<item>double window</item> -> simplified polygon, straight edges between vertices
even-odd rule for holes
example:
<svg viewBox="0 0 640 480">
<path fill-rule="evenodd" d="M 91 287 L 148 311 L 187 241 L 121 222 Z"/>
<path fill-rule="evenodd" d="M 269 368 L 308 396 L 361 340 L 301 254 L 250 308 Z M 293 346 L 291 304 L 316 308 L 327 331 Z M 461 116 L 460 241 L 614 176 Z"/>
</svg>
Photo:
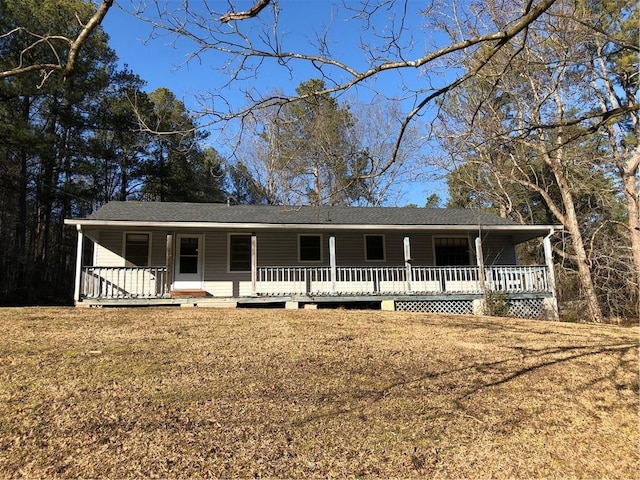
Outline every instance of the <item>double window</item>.
<svg viewBox="0 0 640 480">
<path fill-rule="evenodd" d="M 466 266 L 471 264 L 469 242 L 466 237 L 461 237 L 443 238 L 435 237 L 434 242 L 435 258 L 437 266 Z"/>
<path fill-rule="evenodd" d="M 125 266 L 149 266 L 150 264 L 149 256 L 150 252 L 150 233 L 125 233 L 125 241 L 124 250 Z"/>
</svg>

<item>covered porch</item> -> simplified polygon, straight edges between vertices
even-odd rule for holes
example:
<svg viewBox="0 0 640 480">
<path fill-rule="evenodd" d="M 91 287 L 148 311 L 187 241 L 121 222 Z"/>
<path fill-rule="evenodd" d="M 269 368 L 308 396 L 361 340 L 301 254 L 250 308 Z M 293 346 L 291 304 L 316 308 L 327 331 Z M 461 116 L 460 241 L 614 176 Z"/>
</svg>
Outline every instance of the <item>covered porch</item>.
<svg viewBox="0 0 640 480">
<path fill-rule="evenodd" d="M 193 214 L 192 205 L 174 204 L 129 204 L 125 203 L 105 207 L 93 217 L 69 222 L 77 226 L 78 238 L 74 299 L 77 305 L 92 306 L 165 305 L 198 306 L 257 306 L 264 305 L 298 307 L 364 306 L 448 313 L 476 313 L 484 300 L 499 291 L 511 303 L 534 304 L 539 313 L 543 309 L 555 311 L 555 289 L 550 239 L 555 226 L 522 225 L 490 216 L 483 220 L 481 212 L 409 209 L 235 207 L 208 205 L 191 220 L 179 220 L 179 215 Z M 515 245 L 536 238 L 543 238 L 544 262 L 532 265 L 518 265 Z M 158 221 L 143 220 L 153 211 L 167 220 Z M 226 221 L 196 221 L 206 213 Z M 92 245 L 91 255 L 85 255 L 84 247 Z M 147 212 L 138 219 L 138 211 Z"/>
<path fill-rule="evenodd" d="M 343 296 L 480 294 L 490 290 L 508 293 L 553 293 L 546 265 L 531 266 L 515 266 L 415 267 L 257 267 L 249 296 L 275 297 L 306 296 Z M 79 299 L 172 298 L 167 266 L 151 267 L 115 267 L 83 266 L 81 272 Z"/>
</svg>

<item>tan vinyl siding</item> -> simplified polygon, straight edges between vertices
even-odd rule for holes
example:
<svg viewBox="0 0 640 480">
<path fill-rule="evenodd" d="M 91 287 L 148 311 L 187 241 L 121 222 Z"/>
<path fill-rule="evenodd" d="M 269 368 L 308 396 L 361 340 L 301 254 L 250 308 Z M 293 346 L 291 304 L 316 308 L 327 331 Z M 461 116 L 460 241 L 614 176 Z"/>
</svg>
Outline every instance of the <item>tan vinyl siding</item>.
<svg viewBox="0 0 640 480">
<path fill-rule="evenodd" d="M 351 231 L 342 231 L 335 233 L 336 241 L 336 258 L 338 266 L 398 266 L 404 264 L 403 240 L 405 234 L 401 232 L 380 230 L 375 232 Z M 274 231 L 268 230 L 257 232 L 258 266 L 301 266 L 308 263 L 298 261 L 298 233 L 316 233 L 312 231 Z M 224 279 L 246 280 L 248 276 L 247 272 L 228 273 L 228 245 L 229 231 L 210 231 L 205 234 L 204 267 L 205 281 L 218 281 Z M 92 235 L 100 242 L 95 247 L 96 266 L 124 266 L 123 251 L 123 231 L 105 230 Z M 515 249 L 511 242 L 510 236 L 496 233 L 484 234 L 483 247 L 486 264 L 516 265 Z M 439 231 L 431 233 L 409 233 L 412 260 L 414 266 L 430 266 L 435 264 L 433 241 L 434 237 L 458 236 L 446 231 Z M 365 260 L 365 233 L 384 234 L 385 254 L 385 261 L 369 262 Z M 151 265 L 156 266 L 164 265 L 166 261 L 166 232 L 154 231 L 151 236 Z M 329 266 L 329 241 L 330 233 L 322 232 L 322 263 L 313 262 L 308 264 L 312 266 Z M 475 262 L 474 240 L 475 234 L 468 237 Z M 233 231 L 237 234 L 251 234 L 245 231 Z"/>
<path fill-rule="evenodd" d="M 95 245 L 95 265 L 105 267 L 121 267 L 125 265 L 125 261 L 123 257 L 123 231 L 100 231 L 96 236 L 100 243 Z"/>
<path fill-rule="evenodd" d="M 93 235 L 98 241 L 95 246 L 95 265 L 106 267 L 120 267 L 125 266 L 125 261 L 123 255 L 125 232 L 117 230 L 103 230 Z M 144 232 L 150 234 L 151 249 L 150 266 L 164 266 L 166 262 L 166 232 Z"/>
<path fill-rule="evenodd" d="M 166 238 L 167 236 L 166 232 L 152 232 L 151 239 L 151 253 L 150 266 L 165 266 L 166 262 Z"/>
<path fill-rule="evenodd" d="M 484 259 L 486 265 L 516 265 L 517 263 L 515 249 L 509 236 L 493 234 L 485 235 L 482 242 Z"/>
<path fill-rule="evenodd" d="M 213 231 L 215 232 L 206 232 L 204 240 L 204 276 L 205 281 L 219 279 L 221 274 L 227 274 L 227 232 Z"/>
<path fill-rule="evenodd" d="M 294 266 L 298 265 L 298 238 L 296 231 L 283 232 L 267 231 L 265 232 L 259 232 L 257 236 L 258 262 L 258 266 Z M 323 234 L 323 249 L 327 248 L 322 259 L 328 262 L 328 247 L 324 247 L 324 243 L 328 241 L 326 236 Z"/>
</svg>

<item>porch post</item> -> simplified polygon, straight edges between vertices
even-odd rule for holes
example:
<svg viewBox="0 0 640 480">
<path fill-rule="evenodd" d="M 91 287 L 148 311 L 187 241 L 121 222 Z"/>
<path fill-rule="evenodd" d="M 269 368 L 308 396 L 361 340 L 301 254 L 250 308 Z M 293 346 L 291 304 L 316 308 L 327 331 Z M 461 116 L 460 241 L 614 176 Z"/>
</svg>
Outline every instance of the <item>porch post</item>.
<svg viewBox="0 0 640 480">
<path fill-rule="evenodd" d="M 555 275 L 550 237 L 555 233 L 554 229 L 550 229 L 549 234 L 543 238 L 543 242 L 545 261 L 548 272 L 548 280 L 549 286 L 552 296 L 551 314 L 554 320 L 559 319 L 559 313 L 556 292 L 556 288 Z"/>
<path fill-rule="evenodd" d="M 412 291 L 412 285 L 411 287 L 412 279 L 412 264 L 410 244 L 410 239 L 408 235 L 405 235 L 403 239 L 404 263 L 405 261 L 406 279 L 407 291 Z"/>
<path fill-rule="evenodd" d="M 255 233 L 251 233 L 251 281 L 252 293 L 254 296 L 257 292 L 257 237 Z"/>
<path fill-rule="evenodd" d="M 173 272 L 173 232 L 168 232 L 166 240 L 166 252 L 165 259 L 166 267 L 165 290 L 164 295 L 169 297 L 171 291 Z"/>
<path fill-rule="evenodd" d="M 481 238 L 478 236 L 475 240 L 476 259 L 479 272 L 479 286 L 482 294 L 486 294 L 486 288 L 485 269 Z"/>
<path fill-rule="evenodd" d="M 331 293 L 336 293 L 336 278 L 337 274 L 336 265 L 336 247 L 335 236 L 331 235 L 329 238 L 329 243 L 330 265 L 331 287 Z"/>
<path fill-rule="evenodd" d="M 80 292 L 82 272 L 83 246 L 84 240 L 84 236 L 81 225 L 77 224 L 76 226 L 78 235 L 77 236 L 77 246 L 76 267 L 76 271 L 74 289 L 74 302 L 77 303 L 80 299 Z"/>
<path fill-rule="evenodd" d="M 554 297 L 556 296 L 555 275 L 553 263 L 552 249 L 551 247 L 550 236 L 554 233 L 553 228 L 548 235 L 544 237 L 543 242 L 545 261 L 548 271 L 548 281 L 550 290 Z"/>
</svg>

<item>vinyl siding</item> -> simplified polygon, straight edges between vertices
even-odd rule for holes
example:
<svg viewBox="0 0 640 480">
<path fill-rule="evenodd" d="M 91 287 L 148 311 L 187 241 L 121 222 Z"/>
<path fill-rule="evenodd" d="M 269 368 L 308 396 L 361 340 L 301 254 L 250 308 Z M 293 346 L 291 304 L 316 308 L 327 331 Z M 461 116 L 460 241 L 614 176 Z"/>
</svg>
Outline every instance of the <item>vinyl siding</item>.
<svg viewBox="0 0 640 480">
<path fill-rule="evenodd" d="M 100 242 L 95 245 L 95 265 L 106 267 L 120 267 L 125 266 L 124 253 L 124 236 L 125 232 L 114 230 L 105 230 L 93 235 Z M 164 266 L 166 262 L 166 232 L 151 232 L 150 240 L 151 246 L 150 266 Z"/>
<path fill-rule="evenodd" d="M 403 239 L 405 235 L 399 232 L 382 230 L 378 232 L 366 232 L 384 235 L 385 249 L 385 261 L 365 261 L 365 233 L 361 231 L 336 232 L 336 260 L 338 266 L 396 266 L 404 264 Z M 322 233 L 322 262 L 298 262 L 298 232 L 261 231 L 257 234 L 258 266 L 329 266 L 329 234 Z M 205 234 L 204 247 L 204 267 L 205 281 L 235 278 L 244 280 L 248 278 L 246 272 L 228 272 L 228 247 L 229 231 L 212 231 Z M 124 266 L 123 249 L 123 231 L 104 231 L 93 235 L 98 241 L 95 250 L 96 266 Z M 486 264 L 516 265 L 516 254 L 510 236 L 492 233 L 483 235 L 483 250 Z M 460 236 L 444 231 L 429 233 L 409 234 L 412 261 L 414 265 L 427 266 L 435 264 L 433 241 L 434 237 Z M 155 231 L 151 236 L 151 265 L 156 266 L 164 265 L 166 261 L 166 232 Z M 475 235 L 468 236 L 471 250 L 475 258 L 474 243 Z M 247 232 L 235 231 L 236 234 L 251 234 Z M 314 234 L 306 230 L 304 234 Z"/>
<path fill-rule="evenodd" d="M 488 234 L 482 239 L 484 260 L 486 265 L 517 265 L 516 251 L 510 236 L 501 236 L 494 234 Z"/>
<path fill-rule="evenodd" d="M 121 267 L 126 264 L 122 255 L 123 241 L 123 232 L 119 231 L 102 231 L 97 234 L 98 242 L 100 243 L 95 245 L 95 262 L 96 266 L 107 267 Z"/>
<path fill-rule="evenodd" d="M 337 266 L 367 267 L 404 265 L 404 254 L 403 239 L 406 232 L 381 230 L 377 231 L 340 231 L 335 233 Z M 204 233 L 204 289 L 213 297 L 231 297 L 251 294 L 251 272 L 228 272 L 229 232 L 212 230 Z M 287 231 L 266 230 L 257 232 L 258 266 L 326 266 L 330 265 L 329 240 L 331 233 L 322 232 L 322 262 L 298 262 L 298 233 L 316 234 L 312 231 Z M 92 238 L 97 240 L 95 247 L 95 266 L 118 267 L 125 265 L 123 256 L 124 232 L 115 230 L 104 230 L 99 232 L 92 232 Z M 483 247 L 486 265 L 516 265 L 516 254 L 510 236 L 492 233 L 483 235 Z M 445 231 L 409 233 L 412 262 L 414 266 L 434 266 L 434 237 L 460 237 Z M 365 261 L 365 234 L 384 234 L 385 261 Z M 166 231 L 154 231 L 151 236 L 151 266 L 163 266 L 166 262 Z M 468 235 L 472 256 L 470 263 L 475 264 L 474 240 L 475 233 Z M 231 233 L 251 235 L 246 231 L 238 230 Z"/>
</svg>

